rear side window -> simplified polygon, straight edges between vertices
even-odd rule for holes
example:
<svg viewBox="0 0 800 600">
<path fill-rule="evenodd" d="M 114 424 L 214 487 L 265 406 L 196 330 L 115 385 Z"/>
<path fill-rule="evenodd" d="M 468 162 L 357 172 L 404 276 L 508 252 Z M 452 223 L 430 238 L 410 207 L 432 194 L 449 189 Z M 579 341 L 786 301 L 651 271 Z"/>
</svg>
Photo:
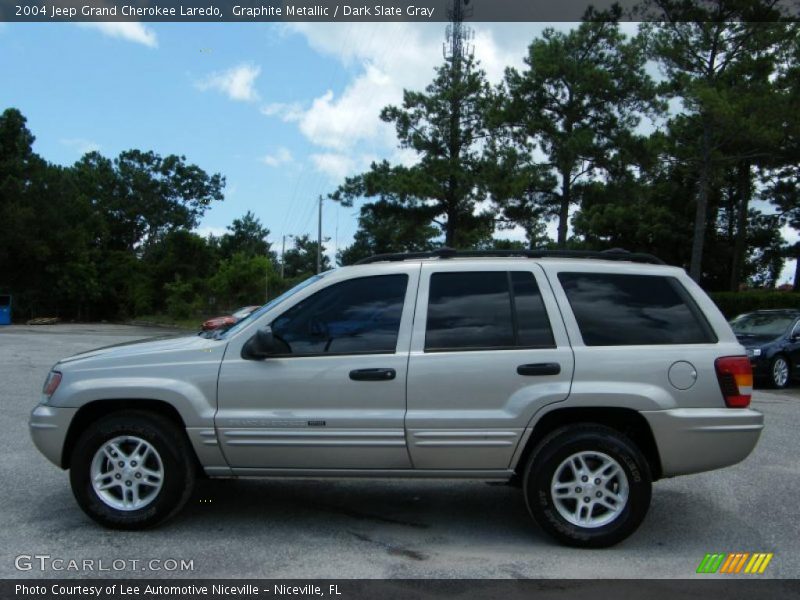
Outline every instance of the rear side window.
<svg viewBox="0 0 800 600">
<path fill-rule="evenodd" d="M 565 272 L 558 275 L 578 324 L 585 344 L 591 346 L 655 345 L 715 343 L 717 339 L 704 317 L 689 294 L 675 278 L 662 276 Z"/>
<path fill-rule="evenodd" d="M 425 346 L 426 351 L 497 349 L 524 347 L 554 347 L 552 332 L 538 287 L 532 272 L 487 271 L 483 272 L 465 272 L 435 273 L 431 276 L 428 307 Z"/>
</svg>

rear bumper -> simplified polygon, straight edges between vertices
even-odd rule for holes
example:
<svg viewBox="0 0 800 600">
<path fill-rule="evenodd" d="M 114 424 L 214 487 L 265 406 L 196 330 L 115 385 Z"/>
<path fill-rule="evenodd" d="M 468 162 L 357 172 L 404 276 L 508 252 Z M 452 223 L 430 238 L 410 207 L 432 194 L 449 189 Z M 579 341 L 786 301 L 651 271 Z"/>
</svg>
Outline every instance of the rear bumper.
<svg viewBox="0 0 800 600">
<path fill-rule="evenodd" d="M 763 415 L 757 411 L 749 409 L 717 409 L 697 408 L 642 412 L 650 425 L 660 456 L 663 477 L 668 477 L 711 470 L 735 464 L 746 458 L 756 446 L 764 425 Z"/>
<path fill-rule="evenodd" d="M 57 466 L 62 467 L 62 454 L 68 429 L 71 422 L 78 409 L 74 408 L 54 407 L 41 404 L 33 409 L 29 419 L 30 434 L 35 445 L 44 456 Z"/>
</svg>

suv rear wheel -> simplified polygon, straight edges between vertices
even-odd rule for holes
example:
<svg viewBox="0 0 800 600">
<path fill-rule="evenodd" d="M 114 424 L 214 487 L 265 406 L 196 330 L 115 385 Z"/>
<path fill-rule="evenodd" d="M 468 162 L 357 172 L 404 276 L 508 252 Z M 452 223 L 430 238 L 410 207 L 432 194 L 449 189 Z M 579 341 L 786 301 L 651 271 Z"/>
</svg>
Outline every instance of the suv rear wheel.
<svg viewBox="0 0 800 600">
<path fill-rule="evenodd" d="M 547 436 L 534 451 L 525 469 L 523 486 L 527 507 L 532 517 L 542 529 L 562 543 L 582 547 L 605 547 L 618 543 L 633 533 L 642 521 L 649 507 L 651 495 L 651 476 L 648 463 L 633 442 L 615 430 L 604 426 L 588 424 L 579 424 L 560 429 Z"/>
<path fill-rule="evenodd" d="M 70 477 L 73 493 L 78 503 L 87 515 L 104 526 L 119 529 L 141 529 L 159 524 L 179 512 L 191 495 L 194 485 L 196 468 L 191 449 L 183 432 L 173 423 L 162 416 L 139 411 L 125 411 L 110 415 L 90 424 L 77 441 L 72 455 Z"/>
</svg>

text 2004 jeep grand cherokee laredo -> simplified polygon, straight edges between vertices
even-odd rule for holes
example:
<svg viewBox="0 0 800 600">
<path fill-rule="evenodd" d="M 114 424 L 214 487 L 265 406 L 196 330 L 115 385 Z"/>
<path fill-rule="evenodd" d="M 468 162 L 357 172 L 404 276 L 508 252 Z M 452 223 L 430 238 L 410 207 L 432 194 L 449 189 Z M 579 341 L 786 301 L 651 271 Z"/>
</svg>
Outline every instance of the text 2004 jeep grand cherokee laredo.
<svg viewBox="0 0 800 600">
<path fill-rule="evenodd" d="M 519 481 L 532 517 L 548 533 L 566 544 L 591 547 L 612 545 L 634 532 L 649 508 L 652 480 L 724 467 L 742 461 L 754 449 L 763 426 L 763 415 L 749 408 L 752 380 L 750 363 L 722 314 L 682 269 L 665 266 L 653 257 L 616 251 L 590 254 L 528 251 L 487 256 L 445 250 L 425 254 L 380 256 L 308 279 L 214 339 L 193 336 L 120 345 L 72 356 L 56 364 L 47 379 L 42 400 L 29 419 L 34 442 L 50 461 L 70 471 L 71 487 L 81 508 L 96 521 L 110 527 L 133 529 L 156 525 L 177 512 L 189 498 L 198 471 L 210 476 L 421 477 Z"/>
</svg>

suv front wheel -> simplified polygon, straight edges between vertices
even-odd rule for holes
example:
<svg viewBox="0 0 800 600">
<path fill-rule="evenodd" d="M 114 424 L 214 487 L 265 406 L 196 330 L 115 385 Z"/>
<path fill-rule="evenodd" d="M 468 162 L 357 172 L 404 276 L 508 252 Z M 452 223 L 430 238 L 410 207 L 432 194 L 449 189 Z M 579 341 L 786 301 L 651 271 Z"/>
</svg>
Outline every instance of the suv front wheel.
<svg viewBox="0 0 800 600">
<path fill-rule="evenodd" d="M 139 411 L 125 411 L 112 414 L 90 424 L 78 440 L 73 451 L 70 466 L 70 479 L 73 493 L 78 503 L 87 515 L 104 526 L 119 529 L 142 529 L 159 524 L 178 512 L 190 497 L 194 486 L 196 465 L 187 439 L 179 427 L 163 416 Z"/>
<path fill-rule="evenodd" d="M 642 521 L 649 507 L 651 495 L 651 476 L 648 463 L 633 442 L 615 430 L 600 425 L 580 424 L 560 429 L 547 436 L 534 451 L 525 469 L 523 486 L 527 507 L 532 517 L 544 531 L 565 544 L 582 547 L 606 547 L 618 543 L 633 533 Z"/>
</svg>

